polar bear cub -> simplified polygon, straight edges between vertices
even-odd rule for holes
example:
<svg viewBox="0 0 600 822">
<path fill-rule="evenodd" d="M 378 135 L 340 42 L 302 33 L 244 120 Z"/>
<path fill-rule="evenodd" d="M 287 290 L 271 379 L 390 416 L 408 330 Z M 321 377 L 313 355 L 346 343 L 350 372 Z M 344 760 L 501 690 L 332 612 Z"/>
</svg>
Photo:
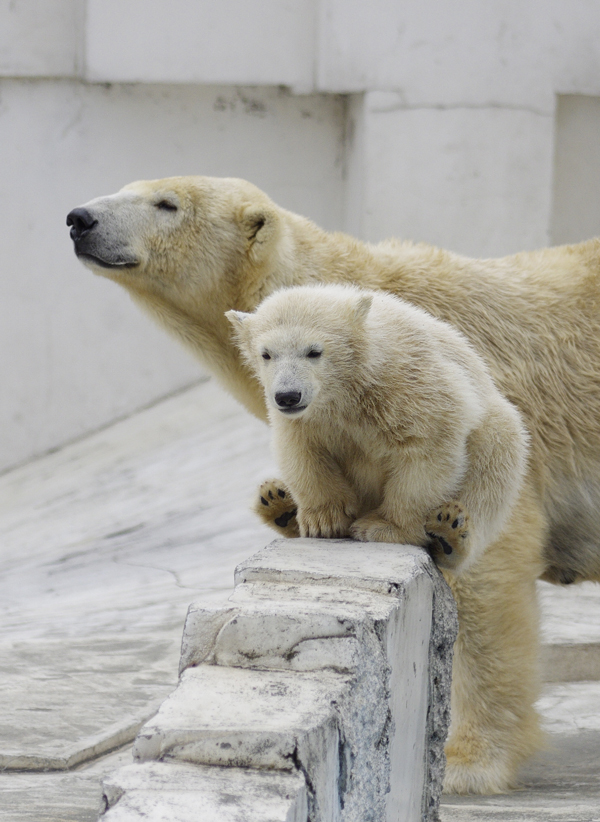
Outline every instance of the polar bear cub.
<svg viewBox="0 0 600 822">
<path fill-rule="evenodd" d="M 240 349 L 264 388 L 278 461 L 295 504 L 300 535 L 311 537 L 349 537 L 364 541 L 389 542 L 428 546 L 439 566 L 464 571 L 500 533 L 516 499 L 526 467 L 527 439 L 518 411 L 498 392 L 483 361 L 459 331 L 418 308 L 384 292 L 371 292 L 344 285 L 316 285 L 283 289 L 266 298 L 253 314 L 227 311 Z"/>
</svg>

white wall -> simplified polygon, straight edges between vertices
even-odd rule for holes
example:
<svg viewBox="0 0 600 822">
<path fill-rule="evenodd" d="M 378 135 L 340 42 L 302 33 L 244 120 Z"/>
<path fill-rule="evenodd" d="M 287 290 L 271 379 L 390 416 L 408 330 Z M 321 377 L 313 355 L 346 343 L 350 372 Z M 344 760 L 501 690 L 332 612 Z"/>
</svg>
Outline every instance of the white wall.
<svg viewBox="0 0 600 822">
<path fill-rule="evenodd" d="M 467 254 L 483 256 L 502 254 L 599 232 L 600 208 L 597 187 L 600 80 L 600 6 L 596 0 L 503 0 L 452 2 L 448 0 L 286 0 L 208 2 L 204 0 L 0 0 L 0 140 L 3 168 L 0 208 L 5 229 L 0 236 L 0 334 L 5 354 L 0 360 L 0 470 L 75 438 L 198 378 L 200 371 L 190 357 L 138 312 L 115 285 L 95 278 L 74 259 L 63 218 L 72 207 L 138 178 L 191 173 L 243 176 L 265 189 L 279 204 L 308 215 L 327 228 L 343 228 L 372 241 L 393 234 L 436 243 Z"/>
<path fill-rule="evenodd" d="M 555 194 L 551 225 L 551 242 L 555 244 L 578 242 L 600 234 L 600 97 L 577 95 L 558 96 L 557 110 L 554 178 Z"/>
</svg>

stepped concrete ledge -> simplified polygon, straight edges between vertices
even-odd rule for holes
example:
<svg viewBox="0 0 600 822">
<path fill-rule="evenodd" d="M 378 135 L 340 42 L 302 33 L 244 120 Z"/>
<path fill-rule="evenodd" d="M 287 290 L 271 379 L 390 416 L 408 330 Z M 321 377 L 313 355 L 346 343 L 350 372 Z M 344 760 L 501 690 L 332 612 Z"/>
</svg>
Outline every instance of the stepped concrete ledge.
<svg viewBox="0 0 600 822">
<path fill-rule="evenodd" d="M 231 766 L 232 784 L 265 772 L 292 775 L 303 780 L 306 809 L 299 812 L 298 792 L 291 792 L 283 818 L 314 822 L 406 822 L 437 819 L 444 768 L 443 746 L 448 728 L 452 648 L 457 628 L 455 608 L 448 587 L 426 553 L 415 547 L 304 539 L 276 541 L 237 568 L 235 590 L 228 604 L 216 609 L 200 603 L 191 605 L 183 632 L 180 684 L 141 731 L 133 747 L 146 790 L 146 813 L 169 771 L 160 771 L 155 784 L 147 761 L 155 760 L 167 768 L 184 762 L 206 767 L 198 771 L 194 789 L 201 791 L 207 766 Z M 131 810 L 126 818 L 118 807 L 133 807 L 131 780 L 135 778 L 135 767 L 105 783 L 106 820 L 145 818 Z M 222 820 L 234 801 L 229 797 L 223 809 L 209 785 L 205 791 L 215 812 L 202 820 Z M 257 809 L 261 806 L 260 791 L 256 786 Z"/>
<path fill-rule="evenodd" d="M 230 603 L 234 567 L 272 540 L 272 534 L 249 510 L 257 483 L 277 472 L 269 451 L 269 431 L 209 380 L 86 438 L 0 476 L 0 701 L 4 709 L 0 738 L 0 818 L 16 822 L 94 822 L 98 816 L 102 778 L 124 765 L 138 769 L 154 763 L 132 764 L 131 745 L 137 730 L 176 687 L 182 628 L 190 602 L 197 601 L 197 608 L 233 607 L 262 598 L 274 602 L 269 582 L 240 582 Z M 547 675 L 564 681 L 547 683 L 538 706 L 549 728 L 549 750 L 521 773 L 522 790 L 503 797 L 442 797 L 441 820 L 549 820 L 564 822 L 600 820 L 600 683 L 583 670 L 587 681 L 571 681 L 573 664 L 563 664 L 558 675 L 556 656 Z M 559 659 L 600 644 L 600 585 L 585 583 L 561 588 L 540 582 L 544 642 Z M 345 587 L 346 608 L 367 606 L 376 620 L 375 602 L 388 602 L 388 595 Z M 326 613 L 328 583 L 323 580 L 289 584 L 284 597 L 314 600 L 304 589 L 316 590 Z M 337 646 L 338 674 L 351 670 L 353 636 L 333 636 L 328 653 Z M 290 655 L 290 672 L 310 665 L 311 640 L 301 642 Z M 126 793 L 109 813 L 129 813 L 142 794 Z M 234 802 L 215 811 L 216 818 L 230 822 Z M 172 820 L 187 818 L 171 791 Z M 263 822 L 287 818 L 282 809 L 265 812 Z M 9 768 L 20 757 L 29 757 L 29 771 Z M 270 774 L 293 777 L 294 772 L 250 770 L 250 775 Z M 150 789 L 161 821 L 160 790 Z M 233 787 L 239 768 L 225 768 Z M 255 822 L 243 805 L 241 822 Z M 198 794 L 216 795 L 194 781 Z M 172 761 L 159 764 L 164 768 L 180 767 Z M 219 767 L 189 764 L 189 769 Z M 102 754 L 122 742 L 126 747 Z M 323 656 L 320 640 L 313 651 Z"/>
</svg>

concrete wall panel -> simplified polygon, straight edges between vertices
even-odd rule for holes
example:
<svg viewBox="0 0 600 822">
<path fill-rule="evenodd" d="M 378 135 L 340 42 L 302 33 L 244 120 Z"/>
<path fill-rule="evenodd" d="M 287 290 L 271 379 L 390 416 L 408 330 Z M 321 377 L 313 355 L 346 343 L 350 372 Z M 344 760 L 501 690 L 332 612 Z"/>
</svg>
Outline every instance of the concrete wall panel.
<svg viewBox="0 0 600 822">
<path fill-rule="evenodd" d="M 552 162 L 553 142 L 553 118 L 528 111 L 496 108 L 405 108 L 398 94 L 374 92 L 365 95 L 362 106 L 352 108 L 356 124 L 353 130 L 361 135 L 363 159 L 348 162 L 353 175 L 363 178 L 364 200 L 361 225 L 354 224 L 365 238 L 374 241 L 393 236 L 428 242 L 473 256 L 496 256 L 547 245 L 551 202 L 551 183 L 548 172 Z"/>
<path fill-rule="evenodd" d="M 600 234 L 600 98 L 580 95 L 565 95 L 558 98 L 556 125 L 556 142 L 554 176 L 554 191 L 551 232 L 551 242 L 555 244 L 578 242 Z"/>
<path fill-rule="evenodd" d="M 409 0 L 400 4 L 394 0 L 377 0 L 368 4 L 358 0 L 323 0 L 320 6 L 318 84 L 320 90 L 356 92 L 372 89 L 397 91 L 407 105 L 476 105 L 489 104 L 531 107 L 547 112 L 552 110 L 554 89 L 580 86 L 600 88 L 600 76 L 597 69 L 600 60 L 600 20 L 594 0 L 583 0 L 574 4 L 553 0 L 496 0 L 484 4 L 476 0 L 464 0 L 459 6 L 450 0 Z"/>
<path fill-rule="evenodd" d="M 39 3 L 28 0 L 14 0 L 0 3 L 0 76 L 34 76 L 63 77 L 76 76 L 80 63 L 79 56 L 82 50 L 81 31 L 84 9 L 83 0 L 45 0 Z"/>
<path fill-rule="evenodd" d="M 314 88 L 313 74 L 315 31 L 314 0 L 263 0 L 259 3 L 248 3 L 243 0 L 224 0 L 214 3 L 175 0 L 165 3 L 160 0 L 88 0 L 86 31 L 86 76 L 91 80 L 252 84 L 275 85 L 281 84 L 308 89 Z"/>
</svg>

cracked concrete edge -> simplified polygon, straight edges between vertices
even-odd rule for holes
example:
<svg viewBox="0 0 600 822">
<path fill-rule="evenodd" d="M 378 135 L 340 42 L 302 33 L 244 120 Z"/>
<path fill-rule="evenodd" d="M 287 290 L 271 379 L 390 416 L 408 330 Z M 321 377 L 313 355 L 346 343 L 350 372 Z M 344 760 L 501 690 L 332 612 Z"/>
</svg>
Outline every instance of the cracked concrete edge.
<svg viewBox="0 0 600 822">
<path fill-rule="evenodd" d="M 407 819 L 437 822 L 445 762 L 443 748 L 448 727 L 452 647 L 456 634 L 456 608 L 448 587 L 426 553 L 412 547 L 376 545 L 368 563 L 353 543 L 334 541 L 325 547 L 311 540 L 300 546 L 278 541 L 243 563 L 236 571 L 237 584 L 245 587 L 245 597 L 221 608 L 207 608 L 198 602 L 190 606 L 182 646 L 179 706 L 170 720 L 168 707 L 175 692 L 138 736 L 135 748 L 138 760 L 187 763 L 212 767 L 290 769 L 303 775 L 306 782 L 310 822 L 381 820 Z M 265 735 L 265 727 L 251 728 L 240 714 L 240 730 L 202 723 L 198 727 L 192 704 L 200 695 L 204 705 L 207 691 L 184 698 L 180 687 L 191 677 L 204 676 L 199 668 L 219 679 L 228 671 L 255 677 L 296 677 L 320 680 L 323 687 L 327 678 L 345 680 L 348 686 L 325 700 L 329 707 L 319 722 L 312 722 L 313 712 L 324 713 L 324 690 L 310 712 L 312 732 L 296 722 Z M 293 625 L 292 640 L 297 641 L 298 620 L 311 623 L 311 607 L 304 613 L 299 599 L 285 597 L 294 588 L 314 591 L 313 611 L 320 611 L 317 636 L 307 636 L 309 670 L 302 673 L 288 664 L 302 654 L 285 657 L 284 627 L 276 625 L 278 615 Z M 328 628 L 329 610 L 356 609 L 352 637 L 343 631 L 334 636 Z M 255 619 L 269 617 L 262 630 L 257 624 L 250 633 L 263 639 L 258 659 L 245 653 L 247 642 L 238 620 Z M 345 677 L 327 667 L 340 651 L 333 645 L 354 642 L 352 651 L 345 650 Z M 276 593 L 269 598 L 258 589 L 271 586 Z M 231 755 L 241 744 L 248 756 Z M 229 708 L 221 707 L 214 716 L 229 715 Z M 400 765 L 395 786 L 390 772 Z M 191 723 L 176 712 L 191 712 Z M 414 702 L 413 711 L 398 707 Z M 351 600 L 344 602 L 344 595 L 351 591 Z M 240 649 L 232 647 L 242 637 Z M 257 598 L 249 593 L 257 586 Z"/>
<path fill-rule="evenodd" d="M 158 701 L 153 708 L 146 711 L 133 722 L 125 727 L 117 723 L 103 732 L 83 740 L 72 746 L 71 752 L 67 751 L 64 756 L 52 757 L 47 755 L 39 756 L 30 754 L 0 755 L 0 771 L 57 772 L 63 772 L 70 771 L 85 763 L 93 761 L 108 753 L 115 751 L 134 741 L 139 732 L 154 714 L 160 703 Z"/>
<path fill-rule="evenodd" d="M 286 773 L 225 767 L 195 765 L 173 762 L 148 762 L 125 766 L 104 778 L 101 817 L 104 822 L 121 822 L 138 819 L 168 819 L 178 822 L 238 822 L 242 818 L 247 822 L 307 822 L 307 793 L 304 777 L 295 771 Z"/>
<path fill-rule="evenodd" d="M 438 822 L 440 800 L 442 792 L 446 762 L 444 748 L 451 720 L 450 708 L 453 650 L 458 631 L 458 615 L 455 601 L 448 584 L 441 573 L 432 562 L 426 570 L 431 579 L 433 587 L 432 621 L 429 650 L 429 693 L 428 700 L 426 762 L 425 767 L 426 776 L 423 794 L 422 817 L 423 822 Z"/>
</svg>

